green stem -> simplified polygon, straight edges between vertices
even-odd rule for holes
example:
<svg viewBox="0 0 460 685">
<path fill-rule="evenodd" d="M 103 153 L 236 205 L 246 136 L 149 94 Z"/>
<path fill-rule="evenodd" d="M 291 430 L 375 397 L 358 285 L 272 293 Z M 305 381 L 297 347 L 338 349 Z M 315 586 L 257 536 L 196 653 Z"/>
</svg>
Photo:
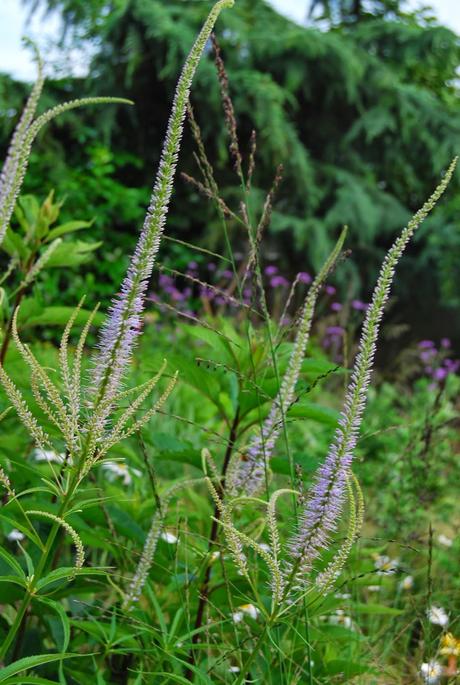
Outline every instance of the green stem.
<svg viewBox="0 0 460 685">
<path fill-rule="evenodd" d="M 60 527 L 59 522 L 54 522 L 47 539 L 46 543 L 36 570 L 31 581 L 31 583 L 22 601 L 15 618 L 5 639 L 0 648 L 0 663 L 3 661 L 19 630 L 20 629 L 26 613 L 36 592 L 36 587 L 38 582 L 42 576 L 52 549 L 53 544 Z M 57 516 L 63 518 L 69 506 L 75 491 L 76 483 L 75 480 L 70 486 L 68 491 L 63 500 Z"/>
<path fill-rule="evenodd" d="M 258 655 L 260 646 L 270 625 L 268 622 L 264 626 L 262 631 L 257 639 L 255 644 L 250 653 L 246 661 L 243 665 L 239 676 L 235 684 L 236 685 L 242 685 L 246 680 L 246 675 L 253 662 Z"/>
</svg>

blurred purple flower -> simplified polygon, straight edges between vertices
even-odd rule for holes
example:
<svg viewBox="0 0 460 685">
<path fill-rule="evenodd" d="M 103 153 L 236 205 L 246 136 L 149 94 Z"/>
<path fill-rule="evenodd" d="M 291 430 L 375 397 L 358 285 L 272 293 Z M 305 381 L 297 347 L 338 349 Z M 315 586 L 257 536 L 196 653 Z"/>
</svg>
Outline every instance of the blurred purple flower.
<svg viewBox="0 0 460 685">
<path fill-rule="evenodd" d="M 214 271 L 216 270 L 216 264 L 212 262 L 209 262 L 207 265 L 208 270 L 213 272 Z"/>
<path fill-rule="evenodd" d="M 331 309 L 336 312 L 337 312 L 341 311 L 343 305 L 338 302 L 333 302 L 331 305 Z"/>
<path fill-rule="evenodd" d="M 308 284 L 312 282 L 312 278 L 310 274 L 306 272 L 299 272 L 297 276 L 298 281 L 305 284 Z"/>
<path fill-rule="evenodd" d="M 171 295 L 172 299 L 177 302 L 181 302 L 185 299 L 184 294 L 176 288 L 172 288 Z"/>
<path fill-rule="evenodd" d="M 352 308 L 358 311 L 366 311 L 368 307 L 368 305 L 360 300 L 354 299 L 351 304 Z"/>
<path fill-rule="evenodd" d="M 336 289 L 335 287 L 331 285 L 327 285 L 325 288 L 325 292 L 329 295 L 333 295 L 336 293 Z"/>
<path fill-rule="evenodd" d="M 345 332 L 343 328 L 339 326 L 331 326 L 326 329 L 326 334 L 332 336 L 342 336 Z"/>
<path fill-rule="evenodd" d="M 270 265 L 266 267 L 265 266 L 264 273 L 268 276 L 274 276 L 278 271 L 278 267 L 274 265 Z"/>
<path fill-rule="evenodd" d="M 245 288 L 243 292 L 243 296 L 246 298 L 251 298 L 252 292 L 253 291 L 249 288 Z"/>
<path fill-rule="evenodd" d="M 198 263 L 195 261 L 190 261 L 187 266 L 189 270 L 194 270 L 198 269 Z"/>
<path fill-rule="evenodd" d="M 160 274 L 159 279 L 159 283 L 160 287 L 165 288 L 166 288 L 172 285 L 174 281 L 173 282 L 173 278 L 165 274 Z"/>
<path fill-rule="evenodd" d="M 211 300 L 214 299 L 215 295 L 214 291 L 211 287 L 201 286 L 200 289 L 200 296 L 205 299 Z"/>
<path fill-rule="evenodd" d="M 433 378 L 438 381 L 443 381 L 447 376 L 449 372 L 446 368 L 440 367 L 435 370 L 433 374 Z"/>
<path fill-rule="evenodd" d="M 285 277 L 278 275 L 280 276 L 275 276 L 271 278 L 270 283 L 271 287 L 275 288 L 280 287 L 286 287 L 290 284 L 289 283 L 286 278 L 283 278 Z"/>
<path fill-rule="evenodd" d="M 449 349 L 451 346 L 451 342 L 449 338 L 442 338 L 441 341 L 441 346 L 445 349 Z"/>
<path fill-rule="evenodd" d="M 434 342 L 430 340 L 423 340 L 418 343 L 418 347 L 422 349 L 434 348 L 435 346 Z"/>
<path fill-rule="evenodd" d="M 449 374 L 450 373 L 454 374 L 459 370 L 460 366 L 460 361 L 458 360 L 446 359 L 444 361 L 444 365 Z"/>
<path fill-rule="evenodd" d="M 422 362 L 426 364 L 430 363 L 437 353 L 436 349 L 423 349 L 419 356 Z"/>
<path fill-rule="evenodd" d="M 233 272 L 227 269 L 227 270 L 222 271 L 220 275 L 222 278 L 231 279 L 233 278 Z"/>
</svg>

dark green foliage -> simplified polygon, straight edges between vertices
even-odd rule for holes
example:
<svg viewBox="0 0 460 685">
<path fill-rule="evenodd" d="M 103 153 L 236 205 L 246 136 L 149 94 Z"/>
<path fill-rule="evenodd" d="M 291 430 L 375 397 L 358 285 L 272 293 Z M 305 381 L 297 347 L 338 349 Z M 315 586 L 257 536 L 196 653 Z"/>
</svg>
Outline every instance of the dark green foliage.
<svg viewBox="0 0 460 685">
<path fill-rule="evenodd" d="M 259 170 L 255 185 L 269 187 L 277 163 L 284 163 L 285 173 L 266 250 L 298 268 L 318 267 L 329 251 L 338 227 L 348 223 L 354 259 L 342 272 L 353 294 L 366 293 L 383 253 L 395 233 L 417 207 L 460 146 L 460 129 L 455 81 L 459 55 L 459 39 L 447 29 L 409 15 L 392 13 L 392 3 L 374 3 L 365 21 L 341 24 L 327 32 L 293 25 L 259 0 L 239 0 L 220 39 L 230 79 L 243 147 L 247 147 L 252 127 L 258 131 Z M 111 219 L 106 229 L 124 232 L 140 221 L 143 196 L 111 184 L 119 179 L 130 187 L 150 184 L 151 163 L 143 165 L 144 172 L 136 171 L 136 158 L 151 160 L 166 125 L 167 112 L 163 104 L 171 98 L 174 79 L 207 4 L 134 0 L 112 3 L 82 3 L 77 0 L 49 0 L 41 4 L 63 9 L 71 31 L 97 38 L 100 47 L 93 64 L 92 78 L 84 84 L 84 92 L 103 89 L 135 99 L 136 111 L 87 115 L 87 123 L 72 140 L 71 155 L 78 169 L 70 174 L 71 210 L 80 207 L 78 187 L 84 186 L 85 203 L 108 202 Z M 416 252 L 406 265 L 398 293 L 409 307 L 430 308 L 439 293 L 445 306 L 459 306 L 455 285 L 455 264 L 459 257 L 460 243 L 456 204 L 453 200 L 427 226 L 427 236 L 420 235 Z M 227 140 L 220 122 L 221 105 L 212 61 L 201 64 L 192 100 L 225 197 L 233 195 L 235 179 L 225 172 Z M 223 246 L 220 225 L 211 207 L 205 216 L 190 190 L 180 185 L 170 224 L 171 233 L 186 239 L 201 237 L 208 247 Z M 98 166 L 101 130 L 106 132 L 113 152 L 108 165 Z M 194 169 L 188 147 L 182 152 L 182 169 Z M 423 277 L 428 265 L 435 276 L 428 284 Z M 109 244 L 123 245 L 123 238 L 113 236 Z M 54 133 L 58 141 L 68 134 L 61 130 Z M 80 93 L 83 84 L 75 83 L 71 85 Z M 441 246 L 447 244 L 447 259 Z"/>
</svg>

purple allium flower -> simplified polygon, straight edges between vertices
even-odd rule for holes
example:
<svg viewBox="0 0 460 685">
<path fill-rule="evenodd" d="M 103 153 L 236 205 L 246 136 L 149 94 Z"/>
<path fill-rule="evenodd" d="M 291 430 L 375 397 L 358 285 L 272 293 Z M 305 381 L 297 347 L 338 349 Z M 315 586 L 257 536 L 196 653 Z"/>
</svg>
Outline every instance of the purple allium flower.
<svg viewBox="0 0 460 685">
<path fill-rule="evenodd" d="M 339 336 L 341 337 L 345 332 L 344 328 L 339 326 L 331 326 L 326 329 L 326 333 L 331 336 Z"/>
<path fill-rule="evenodd" d="M 195 261 L 193 260 L 189 262 L 187 266 L 188 270 L 194 271 L 198 269 L 198 263 Z"/>
<path fill-rule="evenodd" d="M 351 304 L 352 308 L 358 311 L 366 311 L 368 307 L 368 305 L 360 300 L 355 299 L 354 301 L 353 299 Z"/>
<path fill-rule="evenodd" d="M 305 284 L 308 284 L 312 282 L 312 278 L 310 274 L 306 272 L 299 272 L 297 276 L 298 281 Z"/>
<path fill-rule="evenodd" d="M 325 288 L 325 292 L 330 296 L 336 294 L 336 289 L 335 287 L 331 285 L 327 285 Z"/>
<path fill-rule="evenodd" d="M 272 288 L 282 287 L 286 287 L 290 284 L 289 283 L 286 278 L 283 278 L 285 277 L 278 275 L 280 276 L 275 276 L 271 278 L 270 283 L 270 284 Z"/>
<path fill-rule="evenodd" d="M 171 276 L 161 273 L 159 277 L 159 284 L 162 288 L 166 288 L 172 286 L 174 280 Z"/>
<path fill-rule="evenodd" d="M 423 349 L 419 354 L 419 356 L 422 362 L 426 364 L 431 362 L 433 358 L 437 355 L 437 353 L 436 349 Z"/>
<path fill-rule="evenodd" d="M 210 300 L 214 299 L 215 295 L 215 293 L 213 289 L 209 287 L 204 286 L 200 286 L 200 296 L 205 299 Z"/>
<path fill-rule="evenodd" d="M 264 272 L 266 275 L 270 277 L 273 276 L 278 273 L 278 267 L 274 265 L 267 265 L 269 266 L 265 267 Z"/>
<path fill-rule="evenodd" d="M 442 367 L 439 367 L 434 371 L 433 376 L 434 380 L 441 381 L 445 380 L 448 374 L 449 373 L 447 369 Z"/>
<path fill-rule="evenodd" d="M 338 302 L 333 302 L 330 306 L 331 310 L 338 312 L 342 310 L 342 304 L 341 304 Z"/>
<path fill-rule="evenodd" d="M 184 294 L 177 289 L 178 288 L 173 288 L 171 294 L 170 292 L 172 299 L 176 302 L 180 302 L 184 300 L 185 299 Z"/>
<path fill-rule="evenodd" d="M 418 343 L 418 347 L 421 349 L 425 349 L 434 348 L 435 346 L 434 342 L 431 340 L 423 340 Z"/>
<path fill-rule="evenodd" d="M 451 342 L 449 338 L 444 337 L 444 338 L 441 339 L 441 347 L 445 349 L 449 349 L 451 346 Z"/>
<path fill-rule="evenodd" d="M 444 361 L 444 365 L 448 372 L 454 374 L 459 370 L 460 366 L 460 361 L 458 360 L 446 359 Z"/>
</svg>

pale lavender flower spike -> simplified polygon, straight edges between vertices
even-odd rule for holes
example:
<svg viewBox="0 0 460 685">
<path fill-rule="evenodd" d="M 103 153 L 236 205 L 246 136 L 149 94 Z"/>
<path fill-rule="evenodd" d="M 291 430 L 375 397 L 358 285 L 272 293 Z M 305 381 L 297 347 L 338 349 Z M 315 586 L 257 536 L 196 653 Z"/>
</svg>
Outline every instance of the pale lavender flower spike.
<svg viewBox="0 0 460 685">
<path fill-rule="evenodd" d="M 311 286 L 307 295 L 299 321 L 298 330 L 289 361 L 287 370 L 283 378 L 279 392 L 270 409 L 269 414 L 263 424 L 260 432 L 252 441 L 246 451 L 246 461 L 239 461 L 233 465 L 229 479 L 230 490 L 235 494 L 242 492 L 249 496 L 256 494 L 263 487 L 266 468 L 282 428 L 285 415 L 293 401 L 295 390 L 308 342 L 316 301 L 323 282 L 340 254 L 346 235 L 346 229 L 344 229 L 333 251 L 320 272 Z"/>
<path fill-rule="evenodd" d="M 36 47 L 32 42 L 28 41 L 34 48 L 38 65 L 38 77 L 30 95 L 14 133 L 0 177 L 0 245 L 3 240 L 8 227 L 23 183 L 29 160 L 33 143 L 40 130 L 51 120 L 69 110 L 91 104 L 121 103 L 133 104 L 123 98 L 95 97 L 78 99 L 63 103 L 50 109 L 35 119 L 34 116 L 44 82 L 42 63 Z"/>
<path fill-rule="evenodd" d="M 18 169 L 20 160 L 21 150 L 27 132 L 33 120 L 38 102 L 44 85 L 43 64 L 39 53 L 33 41 L 25 40 L 34 50 L 34 54 L 38 69 L 38 74 L 37 79 L 27 101 L 19 121 L 14 131 L 2 169 L 0 177 L 0 207 L 4 206 L 7 196 L 11 192 Z M 1 222 L 5 227 L 0 238 L 0 243 L 6 229 L 7 221 Z"/>
<path fill-rule="evenodd" d="M 290 566 L 291 579 L 303 583 L 306 576 L 311 570 L 313 562 L 327 545 L 330 534 L 336 529 L 341 511 L 351 464 L 365 407 L 380 325 L 397 264 L 414 232 L 429 213 L 445 190 L 452 176 L 457 162 L 457 157 L 450 166 L 444 177 L 430 198 L 414 216 L 387 254 L 381 268 L 370 306 L 368 307 L 352 376 L 346 394 L 344 405 L 334 439 L 324 463 L 318 469 L 310 497 L 299 517 L 298 532 L 289 543 L 290 554 L 293 561 Z"/>
<path fill-rule="evenodd" d="M 233 0 L 219 0 L 212 9 L 186 61 L 177 86 L 155 184 L 139 240 L 118 296 L 113 302 L 100 338 L 93 379 L 93 384 L 96 396 L 96 404 L 102 404 L 104 408 L 103 414 L 108 415 L 112 404 L 140 333 L 141 325 L 141 316 L 144 306 L 146 291 L 160 243 L 170 202 L 189 95 L 194 74 L 220 11 L 224 8 L 233 6 Z M 100 416 L 99 420 L 104 421 L 105 416 Z"/>
</svg>

